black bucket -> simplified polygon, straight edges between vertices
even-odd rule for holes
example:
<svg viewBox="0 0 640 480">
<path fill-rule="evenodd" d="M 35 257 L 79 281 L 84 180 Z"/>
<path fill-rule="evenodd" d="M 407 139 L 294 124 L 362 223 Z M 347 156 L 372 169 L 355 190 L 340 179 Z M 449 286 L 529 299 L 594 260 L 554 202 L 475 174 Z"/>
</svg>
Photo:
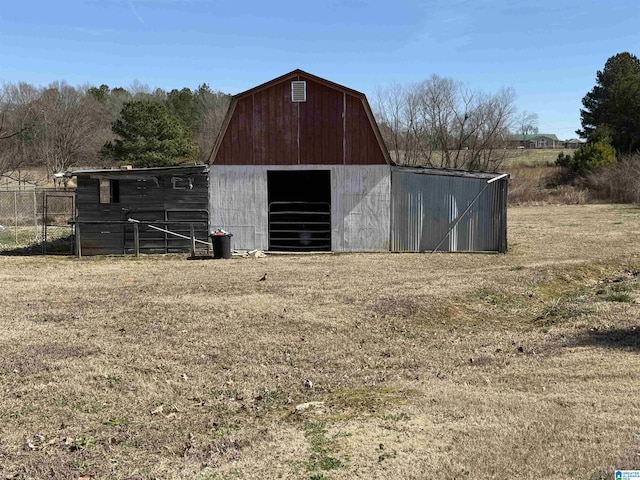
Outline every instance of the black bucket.
<svg viewBox="0 0 640 480">
<path fill-rule="evenodd" d="M 219 233 L 219 232 L 210 235 L 213 247 L 213 259 L 229 259 L 232 257 L 231 252 L 231 234 L 227 233 Z"/>
</svg>

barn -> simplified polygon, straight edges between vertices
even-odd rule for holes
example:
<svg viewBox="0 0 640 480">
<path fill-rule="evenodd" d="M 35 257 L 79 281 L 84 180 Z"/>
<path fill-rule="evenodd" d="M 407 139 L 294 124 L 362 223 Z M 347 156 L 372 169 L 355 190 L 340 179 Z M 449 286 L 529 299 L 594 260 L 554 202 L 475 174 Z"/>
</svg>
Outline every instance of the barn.
<svg viewBox="0 0 640 480">
<path fill-rule="evenodd" d="M 329 251 L 344 252 L 420 251 L 506 251 L 506 175 L 480 174 L 440 169 L 420 169 L 395 166 L 384 143 L 370 107 L 364 94 L 300 70 L 295 70 L 233 97 L 220 134 L 209 159 L 209 223 L 212 230 L 219 228 L 232 232 L 234 248 L 289 252 Z"/>
<path fill-rule="evenodd" d="M 389 251 L 390 219 L 390 160 L 364 94 L 298 70 L 289 73 L 238 95 L 233 98 L 220 136 L 210 158 L 210 225 L 233 232 L 235 248 L 256 248 L 274 251 Z"/>
<path fill-rule="evenodd" d="M 206 243 L 208 234 L 220 228 L 232 233 L 234 249 L 259 249 L 274 252 L 338 252 L 507 251 L 507 176 L 503 174 L 400 166 L 393 163 L 364 94 L 300 70 L 294 71 L 234 96 L 207 165 L 156 168 L 76 170 L 65 175 L 77 178 L 76 245 L 81 254 L 165 253 L 189 251 L 192 230 L 196 239 Z M 131 220 L 142 222 L 135 227 Z"/>
</svg>

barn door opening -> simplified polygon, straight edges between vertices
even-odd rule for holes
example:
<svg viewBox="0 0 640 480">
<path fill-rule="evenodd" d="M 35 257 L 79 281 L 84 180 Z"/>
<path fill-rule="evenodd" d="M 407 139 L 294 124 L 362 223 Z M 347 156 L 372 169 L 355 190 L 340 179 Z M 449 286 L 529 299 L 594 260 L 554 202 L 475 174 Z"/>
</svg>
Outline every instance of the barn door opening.
<svg viewBox="0 0 640 480">
<path fill-rule="evenodd" d="M 268 171 L 269 233 L 269 251 L 331 251 L 331 201 L 330 170 L 304 170 L 302 171 Z"/>
</svg>

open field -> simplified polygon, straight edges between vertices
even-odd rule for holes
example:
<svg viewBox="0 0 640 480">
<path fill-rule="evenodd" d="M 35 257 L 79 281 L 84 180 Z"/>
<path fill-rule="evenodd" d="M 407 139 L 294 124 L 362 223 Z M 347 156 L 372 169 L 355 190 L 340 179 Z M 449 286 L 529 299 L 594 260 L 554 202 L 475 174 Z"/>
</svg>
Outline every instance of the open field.
<svg viewBox="0 0 640 480">
<path fill-rule="evenodd" d="M 519 167 L 533 167 L 554 166 L 559 153 L 572 154 L 576 151 L 573 149 L 514 149 L 499 150 L 504 153 L 504 160 L 498 170 L 503 171 Z M 395 161 L 402 163 L 404 151 L 390 151 L 391 158 Z M 441 151 L 434 151 L 432 160 L 434 164 L 439 164 L 443 155 Z M 451 152 L 453 157 L 458 152 L 464 157 L 464 152 L 458 150 Z"/>
<path fill-rule="evenodd" d="M 640 208 L 627 206 L 579 205 L 510 208 L 509 215 L 510 252 L 506 255 L 436 254 L 367 254 L 270 257 L 224 261 L 187 260 L 182 256 L 130 258 L 0 257 L 0 478 L 103 478 L 264 479 L 437 478 L 612 479 L 614 468 L 640 468 Z"/>
<path fill-rule="evenodd" d="M 521 167 L 525 166 L 530 167 L 551 166 L 555 165 L 555 162 L 560 152 L 561 153 L 573 155 L 576 151 L 573 149 L 514 149 L 508 151 L 507 158 L 502 166 L 502 170 L 517 167 Z"/>
</svg>

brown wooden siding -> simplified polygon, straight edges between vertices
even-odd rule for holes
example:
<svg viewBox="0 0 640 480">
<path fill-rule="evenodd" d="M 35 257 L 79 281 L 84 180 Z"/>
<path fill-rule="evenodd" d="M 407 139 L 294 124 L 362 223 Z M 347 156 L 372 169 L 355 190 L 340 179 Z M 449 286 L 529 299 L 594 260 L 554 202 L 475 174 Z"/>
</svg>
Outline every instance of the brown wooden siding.
<svg viewBox="0 0 640 480">
<path fill-rule="evenodd" d="M 127 222 L 128 218 L 150 222 L 179 221 L 195 221 L 196 238 L 206 241 L 208 234 L 208 172 L 190 173 L 171 172 L 171 174 L 133 175 L 120 174 L 107 177 L 120 182 L 120 203 L 100 203 L 100 176 L 80 175 L 77 179 L 77 220 L 80 224 L 82 255 L 107 254 L 119 254 L 131 252 L 133 248 L 133 224 L 96 224 L 95 222 Z M 190 241 L 172 236 L 140 226 L 140 246 L 143 253 L 188 251 L 190 245 Z M 192 188 L 173 189 L 172 176 L 184 179 L 186 186 L 190 179 Z M 170 230 L 189 235 L 190 226 L 177 223 L 168 227 Z M 90 224 L 83 224 L 83 222 L 94 222 Z"/>
<path fill-rule="evenodd" d="M 380 147 L 361 98 L 350 91 L 326 85 L 303 75 L 299 75 L 237 98 L 235 107 L 219 146 L 213 163 L 223 165 L 296 165 L 300 164 L 351 165 L 386 164 L 385 156 Z M 291 80 L 305 80 L 307 84 L 307 102 L 295 103 L 291 101 Z"/>
</svg>

